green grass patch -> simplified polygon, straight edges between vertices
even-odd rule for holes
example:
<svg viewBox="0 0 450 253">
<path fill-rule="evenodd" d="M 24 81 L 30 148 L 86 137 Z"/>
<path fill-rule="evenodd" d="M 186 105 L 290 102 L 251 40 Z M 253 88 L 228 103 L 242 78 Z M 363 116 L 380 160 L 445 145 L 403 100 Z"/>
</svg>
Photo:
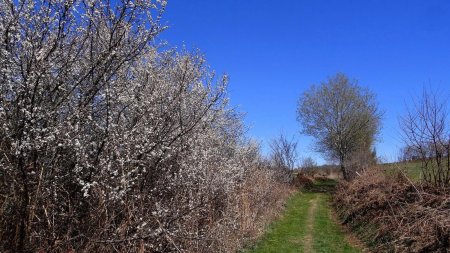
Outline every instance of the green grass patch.
<svg viewBox="0 0 450 253">
<path fill-rule="evenodd" d="M 319 252 L 328 253 L 326 252 L 346 253 L 361 252 L 361 250 L 356 248 L 352 246 L 345 240 L 345 236 L 343 232 L 342 233 L 342 228 L 331 219 L 330 206 L 330 199 L 329 195 L 320 194 L 319 203 L 315 216 L 314 229 L 313 235 L 314 241 L 314 251 Z"/>
<path fill-rule="evenodd" d="M 310 192 L 314 192 L 318 193 L 321 192 L 326 193 L 330 193 L 334 192 L 335 189 L 337 184 L 337 181 L 332 179 L 324 179 L 315 180 L 313 186 L 307 190 Z"/>
<path fill-rule="evenodd" d="M 380 165 L 385 169 L 386 169 L 386 173 L 389 175 L 396 175 L 399 171 L 400 170 L 404 171 L 405 173 L 411 180 L 416 182 L 421 180 L 422 178 L 421 162 L 419 161 L 412 161 L 408 162 L 404 162 L 394 163 L 384 164 Z"/>
<path fill-rule="evenodd" d="M 264 253 L 281 252 L 285 253 L 294 252 L 327 252 L 362 252 L 352 247 L 346 242 L 344 234 L 339 225 L 334 222 L 330 215 L 330 199 L 329 194 L 308 192 L 298 192 L 288 200 L 285 212 L 281 218 L 271 224 L 263 238 L 251 248 L 243 251 L 246 253 Z M 305 251 L 305 238 L 309 236 L 313 240 L 308 243 L 312 249 Z M 323 184 L 327 187 L 334 187 L 334 183 L 326 181 L 317 184 Z M 313 213 L 309 209 L 314 202 L 316 207 Z M 311 232 L 308 228 L 308 223 L 314 227 Z"/>
<path fill-rule="evenodd" d="M 302 239 L 304 238 L 306 230 L 304 228 L 308 213 L 309 201 L 314 198 L 314 194 L 298 192 L 288 200 L 285 212 L 281 218 L 271 224 L 262 240 L 257 243 L 254 248 L 243 252 L 252 253 L 287 252 L 303 252 L 303 244 Z"/>
</svg>

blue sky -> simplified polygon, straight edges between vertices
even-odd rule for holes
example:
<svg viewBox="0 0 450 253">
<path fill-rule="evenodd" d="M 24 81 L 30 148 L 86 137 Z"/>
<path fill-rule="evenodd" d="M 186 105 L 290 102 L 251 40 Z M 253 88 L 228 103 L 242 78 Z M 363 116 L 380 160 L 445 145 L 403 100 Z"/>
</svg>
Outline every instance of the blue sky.
<svg viewBox="0 0 450 253">
<path fill-rule="evenodd" d="M 245 1 L 169 0 L 163 22 L 170 27 L 160 37 L 174 46 L 192 48 L 198 48 L 205 54 L 210 65 L 218 74 L 227 73 L 230 77 L 229 93 L 232 105 L 247 113 L 245 121 L 250 127 L 249 136 L 262 142 L 263 150 L 267 152 L 267 142 L 281 132 L 289 136 L 295 135 L 299 140 L 301 156 L 311 156 L 321 163 L 320 155 L 312 152 L 312 139 L 299 133 L 299 126 L 296 120 L 296 105 L 298 98 L 311 84 L 318 83 L 338 72 L 342 72 L 353 78 L 358 79 L 361 85 L 367 87 L 376 94 L 381 110 L 385 111 L 382 130 L 377 147 L 378 154 L 388 161 L 396 159 L 402 143 L 397 118 L 405 112 L 405 104 L 411 103 L 411 98 L 418 95 L 424 85 L 439 89 L 445 92 L 450 91 L 450 1 L 426 0 L 417 1 L 411 0 L 366 0 L 362 1 L 312 0 Z"/>
</svg>

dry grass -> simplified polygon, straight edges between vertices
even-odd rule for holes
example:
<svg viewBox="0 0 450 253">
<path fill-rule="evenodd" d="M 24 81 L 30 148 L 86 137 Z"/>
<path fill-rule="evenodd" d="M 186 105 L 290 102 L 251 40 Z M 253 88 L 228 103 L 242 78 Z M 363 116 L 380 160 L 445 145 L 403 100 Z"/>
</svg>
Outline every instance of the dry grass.
<svg viewBox="0 0 450 253">
<path fill-rule="evenodd" d="M 222 239 L 223 245 L 217 248 L 225 249 L 225 252 L 234 252 L 245 247 L 245 245 L 253 243 L 263 235 L 267 226 L 280 216 L 285 207 L 286 202 L 297 190 L 285 184 L 273 181 L 273 177 L 269 176 L 265 171 L 253 172 L 254 177 L 248 179 L 242 184 L 242 188 L 236 193 L 236 217 L 239 221 L 240 226 L 234 230 L 229 230 Z"/>
<path fill-rule="evenodd" d="M 414 183 L 402 173 L 388 176 L 381 170 L 374 169 L 349 183 L 341 183 L 335 196 L 334 203 L 343 222 L 350 225 L 371 246 L 373 251 L 378 252 L 394 251 L 399 252 L 448 252 L 450 245 L 450 189 L 438 188 L 427 185 Z"/>
</svg>

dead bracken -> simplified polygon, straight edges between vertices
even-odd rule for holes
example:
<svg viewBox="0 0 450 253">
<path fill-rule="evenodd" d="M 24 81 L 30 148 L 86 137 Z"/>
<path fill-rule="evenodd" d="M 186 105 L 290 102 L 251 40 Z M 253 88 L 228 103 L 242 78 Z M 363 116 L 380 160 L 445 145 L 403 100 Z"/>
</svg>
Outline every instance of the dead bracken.
<svg viewBox="0 0 450 253">
<path fill-rule="evenodd" d="M 366 172 L 352 182 L 344 182 L 339 185 L 334 200 L 334 204 L 344 224 L 351 226 L 372 248 L 373 252 L 447 252 L 450 244 L 450 189 L 412 182 L 401 171 L 395 176 L 386 176 L 382 170 L 377 169 Z"/>
</svg>

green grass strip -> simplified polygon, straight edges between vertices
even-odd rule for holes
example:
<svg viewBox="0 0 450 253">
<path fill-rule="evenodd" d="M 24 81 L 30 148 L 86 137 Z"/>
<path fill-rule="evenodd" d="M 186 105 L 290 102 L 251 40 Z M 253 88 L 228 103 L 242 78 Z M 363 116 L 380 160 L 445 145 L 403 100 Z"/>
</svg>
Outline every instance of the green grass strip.
<svg viewBox="0 0 450 253">
<path fill-rule="evenodd" d="M 317 210 L 315 216 L 313 237 L 314 239 L 314 251 L 324 253 L 334 252 L 339 253 L 352 253 L 361 252 L 361 250 L 353 247 L 346 242 L 345 236 L 343 232 L 341 227 L 332 220 L 330 211 L 329 196 L 324 194 L 319 194 L 319 202 Z"/>
<path fill-rule="evenodd" d="M 272 253 L 281 252 L 285 253 L 296 252 L 302 252 L 310 253 L 311 248 L 313 252 L 362 252 L 350 246 L 345 240 L 345 236 L 340 227 L 331 219 L 330 214 L 329 195 L 320 193 L 307 193 L 297 192 L 287 203 L 286 210 L 281 218 L 270 225 L 265 235 L 253 248 L 243 251 L 246 253 Z M 315 203 L 314 213 L 309 210 L 314 202 Z M 308 224 L 313 228 L 313 231 L 309 231 Z M 313 239 L 306 243 L 306 238 Z M 305 249 L 310 249 L 306 252 Z"/>
</svg>

